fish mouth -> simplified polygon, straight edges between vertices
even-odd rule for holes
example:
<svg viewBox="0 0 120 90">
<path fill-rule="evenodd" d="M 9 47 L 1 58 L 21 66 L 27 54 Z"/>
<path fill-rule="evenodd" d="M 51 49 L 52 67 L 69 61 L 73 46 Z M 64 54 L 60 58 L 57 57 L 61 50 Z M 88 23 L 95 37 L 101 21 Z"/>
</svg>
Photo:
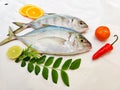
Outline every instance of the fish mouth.
<svg viewBox="0 0 120 90">
<path fill-rule="evenodd" d="M 89 50 L 92 48 L 92 44 L 89 42 L 86 44 L 86 48 L 87 46 Z"/>
<path fill-rule="evenodd" d="M 85 46 L 89 51 L 92 47 L 92 44 L 88 41 L 84 44 L 84 48 Z"/>
<path fill-rule="evenodd" d="M 92 45 L 90 44 L 86 44 L 85 48 L 83 52 L 87 52 L 91 50 L 92 49 Z"/>
<path fill-rule="evenodd" d="M 83 25 L 81 27 L 83 30 L 83 32 L 87 31 L 89 28 L 87 24 Z"/>
<path fill-rule="evenodd" d="M 90 28 L 86 27 L 83 27 L 85 28 L 82 30 L 86 31 Z"/>
<path fill-rule="evenodd" d="M 87 27 L 82 29 L 84 30 L 80 33 L 84 33 L 90 28 Z"/>
</svg>

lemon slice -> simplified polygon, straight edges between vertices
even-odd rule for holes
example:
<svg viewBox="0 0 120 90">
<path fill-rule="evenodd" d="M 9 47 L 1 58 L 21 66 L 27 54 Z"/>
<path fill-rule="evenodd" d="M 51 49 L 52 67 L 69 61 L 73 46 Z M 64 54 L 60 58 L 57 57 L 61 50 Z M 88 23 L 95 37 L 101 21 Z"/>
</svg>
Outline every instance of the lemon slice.
<svg viewBox="0 0 120 90">
<path fill-rule="evenodd" d="M 8 58 L 13 59 L 15 59 L 19 57 L 22 53 L 23 49 L 19 46 L 15 45 L 15 46 L 10 47 L 7 52 L 7 54 Z"/>
</svg>

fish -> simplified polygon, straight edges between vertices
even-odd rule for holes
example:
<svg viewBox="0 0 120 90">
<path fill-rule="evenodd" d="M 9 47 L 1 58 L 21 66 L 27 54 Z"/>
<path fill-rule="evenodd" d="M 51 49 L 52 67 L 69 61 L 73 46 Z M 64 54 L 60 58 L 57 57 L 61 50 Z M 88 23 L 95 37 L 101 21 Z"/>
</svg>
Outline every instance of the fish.
<svg viewBox="0 0 120 90">
<path fill-rule="evenodd" d="M 77 17 L 75 17 L 67 15 L 63 15 L 52 13 L 46 13 L 45 15 L 39 18 L 28 23 L 27 23 L 14 22 L 12 23 L 16 25 L 20 27 L 16 30 L 13 32 L 16 34 L 28 28 L 32 28 L 35 29 L 35 30 L 40 28 L 43 27 L 51 25 L 54 26 L 52 25 L 57 26 L 65 27 L 73 29 L 78 32 L 80 33 L 84 33 L 87 29 L 88 31 L 88 25 L 82 20 Z"/>
<path fill-rule="evenodd" d="M 6 43 L 17 39 L 18 40 L 22 41 L 26 46 L 30 46 L 30 44 L 32 48 L 38 52 L 42 53 L 40 54 L 56 55 L 64 55 L 62 56 L 74 55 L 84 53 L 89 51 L 92 47 L 91 43 L 82 35 L 80 33 L 76 32 L 72 29 L 63 27 L 55 26 L 48 26 L 35 30 L 31 31 L 23 35 L 19 36 L 15 35 L 15 33 L 13 33 L 13 31 L 10 27 L 9 34 L 8 38 L 4 40 L 1 43 L 0 41 L 0 46 L 5 44 Z"/>
</svg>

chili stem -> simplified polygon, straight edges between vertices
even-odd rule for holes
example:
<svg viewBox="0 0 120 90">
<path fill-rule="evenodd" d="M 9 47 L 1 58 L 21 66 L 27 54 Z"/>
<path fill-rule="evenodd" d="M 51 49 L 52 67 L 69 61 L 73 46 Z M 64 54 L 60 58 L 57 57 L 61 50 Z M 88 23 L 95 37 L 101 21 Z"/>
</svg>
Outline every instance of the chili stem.
<svg viewBox="0 0 120 90">
<path fill-rule="evenodd" d="M 111 45 L 112 45 L 118 40 L 118 36 L 116 35 L 113 36 L 117 38 L 116 39 Z"/>
</svg>

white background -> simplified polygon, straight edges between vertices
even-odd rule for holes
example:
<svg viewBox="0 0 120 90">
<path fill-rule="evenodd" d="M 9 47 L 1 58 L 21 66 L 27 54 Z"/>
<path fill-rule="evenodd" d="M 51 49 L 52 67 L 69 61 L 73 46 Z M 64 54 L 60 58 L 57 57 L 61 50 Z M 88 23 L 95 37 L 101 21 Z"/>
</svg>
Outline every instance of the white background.
<svg viewBox="0 0 120 90">
<path fill-rule="evenodd" d="M 120 35 L 120 1 L 118 0 L 0 0 L 0 41 L 1 41 L 6 38 L 6 36 L 8 32 L 8 27 L 10 26 L 15 29 L 17 28 L 16 26 L 11 23 L 16 21 L 21 22 L 30 22 L 31 20 L 22 16 L 18 13 L 19 8 L 26 4 L 32 4 L 36 5 L 41 8 L 46 12 L 64 14 L 75 16 L 80 18 L 86 22 L 89 26 L 89 30 L 85 33 L 83 35 L 92 43 L 92 47 L 91 51 L 86 53 L 71 57 L 71 58 L 75 59 L 76 58 L 82 58 L 82 61 L 81 66 L 78 70 L 72 71 L 68 71 L 68 73 L 70 80 L 70 87 L 66 87 L 63 83 L 61 79 L 59 77 L 58 84 L 54 84 L 51 79 L 51 75 L 49 75 L 49 79 L 47 80 L 43 79 L 41 75 L 41 73 L 37 76 L 33 73 L 28 72 L 26 67 L 22 68 L 20 65 L 20 63 L 18 64 L 13 61 L 9 60 L 6 56 L 6 52 L 8 48 L 14 45 L 19 45 L 25 48 L 24 44 L 19 41 L 14 41 L 7 44 L 3 46 L 0 46 L 0 90 L 120 90 L 120 38 L 114 45 L 114 50 L 109 53 L 95 61 L 92 61 L 92 56 L 99 48 L 107 43 L 111 43 L 116 39 L 113 37 L 116 33 L 119 37 Z M 103 25 L 110 27 L 111 34 L 108 40 L 103 42 L 98 41 L 95 37 L 94 34 L 96 27 Z M 8 6 L 3 4 L 8 3 Z"/>
</svg>

